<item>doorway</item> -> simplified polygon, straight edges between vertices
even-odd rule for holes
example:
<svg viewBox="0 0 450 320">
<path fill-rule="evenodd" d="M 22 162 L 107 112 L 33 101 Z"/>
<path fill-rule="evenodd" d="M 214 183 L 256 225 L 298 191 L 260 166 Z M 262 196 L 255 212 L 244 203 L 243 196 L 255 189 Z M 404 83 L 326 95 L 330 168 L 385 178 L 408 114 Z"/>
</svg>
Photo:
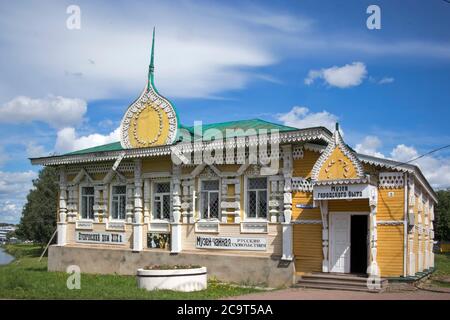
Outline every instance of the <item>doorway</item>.
<svg viewBox="0 0 450 320">
<path fill-rule="evenodd" d="M 350 255 L 350 273 L 365 274 L 367 269 L 368 253 L 368 242 L 367 244 L 368 236 L 368 215 L 352 215 L 350 225 L 350 248 L 351 246 Z"/>
</svg>

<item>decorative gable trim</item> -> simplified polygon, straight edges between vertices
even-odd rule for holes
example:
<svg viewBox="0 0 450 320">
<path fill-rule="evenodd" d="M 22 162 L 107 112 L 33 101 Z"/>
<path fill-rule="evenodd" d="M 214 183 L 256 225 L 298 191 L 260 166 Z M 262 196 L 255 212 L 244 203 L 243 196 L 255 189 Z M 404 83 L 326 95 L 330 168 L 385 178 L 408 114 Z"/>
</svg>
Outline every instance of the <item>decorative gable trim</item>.
<svg viewBox="0 0 450 320">
<path fill-rule="evenodd" d="M 355 153 L 351 151 L 349 147 L 345 144 L 338 130 L 336 130 L 333 135 L 333 138 L 321 155 L 315 164 L 312 171 L 312 180 L 318 180 L 320 171 L 324 164 L 332 154 L 337 146 L 342 152 L 352 163 L 356 170 L 359 179 L 363 179 L 365 178 L 364 174 L 364 170 L 362 165 Z"/>
<path fill-rule="evenodd" d="M 94 181 L 90 175 L 88 174 L 84 168 L 82 168 L 71 182 L 73 184 L 79 184 L 84 178 L 88 179 L 89 183 L 94 183 Z"/>
<path fill-rule="evenodd" d="M 165 142 L 165 145 L 170 145 L 174 143 L 177 137 L 178 121 L 175 110 L 170 102 L 162 96 L 161 97 L 151 84 L 148 88 L 146 87 L 138 98 L 128 108 L 121 122 L 121 146 L 126 149 L 130 149 L 133 148 L 130 142 L 129 129 L 132 121 L 136 117 L 148 106 L 147 103 L 151 103 L 154 110 L 158 112 L 160 118 L 162 117 L 161 113 L 162 109 L 167 115 L 169 121 L 168 136 Z M 160 120 L 160 125 L 156 141 L 162 133 L 162 123 Z M 135 126 L 133 133 L 136 139 L 137 139 L 136 127 Z"/>
</svg>

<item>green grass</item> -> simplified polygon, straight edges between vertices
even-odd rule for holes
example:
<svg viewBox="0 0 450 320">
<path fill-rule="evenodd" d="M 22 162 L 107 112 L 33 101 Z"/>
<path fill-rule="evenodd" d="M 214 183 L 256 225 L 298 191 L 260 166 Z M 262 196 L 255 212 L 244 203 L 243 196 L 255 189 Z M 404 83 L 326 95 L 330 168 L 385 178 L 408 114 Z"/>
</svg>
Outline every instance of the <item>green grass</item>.
<svg viewBox="0 0 450 320">
<path fill-rule="evenodd" d="M 144 299 L 214 299 L 257 292 L 260 290 L 253 288 L 246 288 L 210 281 L 207 290 L 189 293 L 185 293 L 166 290 L 154 291 L 148 291 L 137 288 L 135 276 L 81 274 L 81 289 L 69 290 L 66 285 L 69 274 L 62 272 L 47 272 L 47 258 L 45 257 L 39 262 L 39 256 L 42 251 L 40 246 L 25 244 L 19 245 L 7 245 L 3 248 L 17 259 L 7 265 L 0 266 L 0 298 L 27 299 Z"/>
<path fill-rule="evenodd" d="M 450 283 L 442 281 L 444 279 L 450 279 L 450 253 L 447 253 L 443 254 L 435 254 L 435 266 L 436 270 L 435 271 L 431 277 L 432 284 L 441 287 L 450 288 Z"/>
<path fill-rule="evenodd" d="M 445 253 L 447 254 L 435 254 L 435 265 L 436 269 L 435 274 L 436 275 L 450 276 L 450 253 Z"/>
</svg>

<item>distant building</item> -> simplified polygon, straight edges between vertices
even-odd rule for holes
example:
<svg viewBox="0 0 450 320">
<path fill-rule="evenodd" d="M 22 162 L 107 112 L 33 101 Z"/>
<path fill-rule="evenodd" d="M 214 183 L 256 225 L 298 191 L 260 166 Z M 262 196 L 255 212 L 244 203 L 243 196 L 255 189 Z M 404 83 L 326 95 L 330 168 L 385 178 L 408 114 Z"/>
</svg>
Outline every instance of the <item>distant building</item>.
<svg viewBox="0 0 450 320">
<path fill-rule="evenodd" d="M 0 242 L 6 242 L 7 240 L 7 234 L 10 232 L 14 232 L 16 229 L 16 227 L 12 226 L 3 226 L 1 227 L 0 228 Z"/>
</svg>

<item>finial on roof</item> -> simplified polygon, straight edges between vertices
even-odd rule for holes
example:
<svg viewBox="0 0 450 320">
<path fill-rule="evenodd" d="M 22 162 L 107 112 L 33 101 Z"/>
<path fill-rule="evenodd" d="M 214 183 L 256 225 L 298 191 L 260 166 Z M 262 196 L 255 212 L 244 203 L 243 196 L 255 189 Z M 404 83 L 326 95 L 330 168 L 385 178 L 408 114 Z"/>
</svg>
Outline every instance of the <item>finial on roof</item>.
<svg viewBox="0 0 450 320">
<path fill-rule="evenodd" d="M 150 89 L 150 85 L 154 84 L 153 83 L 154 71 L 154 50 L 155 32 L 155 26 L 153 29 L 152 45 L 151 52 L 151 56 L 149 68 L 148 83 L 148 89 Z"/>
<path fill-rule="evenodd" d="M 335 130 L 338 131 L 339 131 L 339 124 L 337 121 L 335 125 Z"/>
</svg>

